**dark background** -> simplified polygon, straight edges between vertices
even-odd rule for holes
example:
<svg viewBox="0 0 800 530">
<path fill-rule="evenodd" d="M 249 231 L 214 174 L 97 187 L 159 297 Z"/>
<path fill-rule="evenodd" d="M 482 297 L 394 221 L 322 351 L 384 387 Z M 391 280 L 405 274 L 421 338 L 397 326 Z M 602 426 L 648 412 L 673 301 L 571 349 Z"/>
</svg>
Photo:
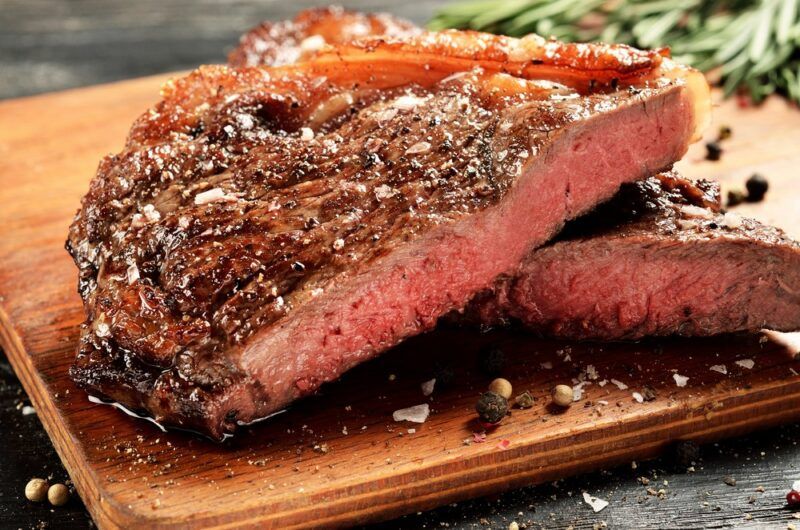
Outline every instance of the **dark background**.
<svg viewBox="0 0 800 530">
<path fill-rule="evenodd" d="M 792 482 L 800 477 L 799 425 L 793 425 L 701 448 L 702 459 L 690 474 L 675 464 L 672 454 L 655 461 L 577 477 L 551 484 L 518 490 L 493 498 L 465 502 L 383 524 L 381 528 L 507 528 L 511 521 L 517 521 L 522 528 L 598 528 L 604 525 L 620 528 L 721 528 L 733 526 L 784 528 L 794 522 L 800 529 L 800 521 L 785 505 L 785 496 Z M 0 99 L 22 96 L 189 68 L 202 63 L 222 62 L 242 32 L 265 18 L 289 18 L 299 10 L 317 3 L 308 1 L 188 0 L 0 0 Z M 63 508 L 31 504 L 24 499 L 24 484 L 33 476 L 49 477 L 58 482 L 68 478 L 35 414 L 23 415 L 21 406 L 29 404 L 4 355 L 0 352 L 0 528 L 86 528 L 94 525 L 77 497 Z M 443 1 L 374 1 L 340 2 L 350 7 L 366 10 L 386 10 L 423 24 Z M 605 510 L 595 515 L 581 499 L 584 490 L 611 502 Z M 654 494 L 663 488 L 663 496 L 648 494 L 648 487 Z"/>
</svg>

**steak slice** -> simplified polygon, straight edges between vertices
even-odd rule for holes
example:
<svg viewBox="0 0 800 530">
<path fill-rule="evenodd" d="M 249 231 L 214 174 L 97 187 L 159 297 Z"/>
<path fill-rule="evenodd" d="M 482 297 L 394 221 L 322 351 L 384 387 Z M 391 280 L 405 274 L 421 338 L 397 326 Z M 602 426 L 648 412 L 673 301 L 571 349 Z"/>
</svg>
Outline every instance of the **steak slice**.
<svg viewBox="0 0 800 530">
<path fill-rule="evenodd" d="M 265 65 L 276 66 L 294 63 L 317 51 L 325 44 L 342 44 L 365 36 L 383 35 L 391 37 L 400 37 L 418 34 L 422 31 L 412 23 L 385 13 L 363 13 L 346 10 L 337 6 L 306 9 L 299 13 L 293 20 L 275 22 L 265 21 L 241 36 L 239 46 L 230 53 L 228 59 L 229 64 L 235 67 Z"/>
<path fill-rule="evenodd" d="M 568 224 L 558 240 L 531 253 L 513 276 L 501 278 L 492 292 L 481 293 L 465 312 L 467 320 L 491 327 L 514 320 L 541 334 L 573 339 L 634 339 L 657 335 L 704 336 L 766 328 L 782 331 L 800 330 L 800 244 L 788 238 L 781 230 L 731 212 L 721 213 L 717 186 L 703 181 L 694 184 L 671 172 L 623 187 L 619 195 L 590 214 Z"/>
<path fill-rule="evenodd" d="M 621 183 L 645 178 L 679 158 L 708 116 L 708 88 L 701 75 L 656 54 L 618 46 L 560 44 L 535 37 L 518 40 L 474 33 L 444 32 L 403 40 L 367 40 L 319 52 L 296 66 L 233 69 L 208 66 L 164 87 L 164 100 L 135 122 L 123 151 L 103 160 L 70 230 L 67 246 L 80 270 L 79 288 L 87 315 L 71 376 L 90 392 L 152 414 L 159 421 L 221 438 L 241 424 L 263 418 L 407 337 L 432 328 L 441 315 L 461 307 L 572 219 L 612 196 Z"/>
</svg>

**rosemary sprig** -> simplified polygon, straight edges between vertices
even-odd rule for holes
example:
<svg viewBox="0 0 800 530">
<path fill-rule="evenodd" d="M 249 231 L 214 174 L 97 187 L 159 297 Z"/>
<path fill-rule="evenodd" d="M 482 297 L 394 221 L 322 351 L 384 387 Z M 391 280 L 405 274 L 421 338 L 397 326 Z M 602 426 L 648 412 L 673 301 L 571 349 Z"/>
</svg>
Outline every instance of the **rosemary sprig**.
<svg viewBox="0 0 800 530">
<path fill-rule="evenodd" d="M 483 0 L 468 0 L 445 6 L 429 24 L 430 29 L 467 28 L 516 36 L 534 33 L 570 41 L 601 41 L 627 43 L 642 49 L 669 45 L 675 58 L 707 72 L 715 71 L 727 96 L 736 92 L 748 93 L 754 102 L 759 102 L 768 95 L 777 92 L 800 104 L 800 0 Z"/>
</svg>

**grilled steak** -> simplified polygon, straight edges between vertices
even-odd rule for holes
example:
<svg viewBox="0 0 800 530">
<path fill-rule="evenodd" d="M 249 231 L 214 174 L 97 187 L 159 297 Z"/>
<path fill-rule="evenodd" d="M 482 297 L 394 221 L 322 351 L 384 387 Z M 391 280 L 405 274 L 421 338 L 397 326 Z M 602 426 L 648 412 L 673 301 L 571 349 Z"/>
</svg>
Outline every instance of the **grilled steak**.
<svg viewBox="0 0 800 530">
<path fill-rule="evenodd" d="M 464 313 L 469 321 L 491 326 L 515 319 L 538 333 L 573 339 L 633 339 L 656 335 L 702 336 L 767 328 L 783 331 L 800 330 L 800 245 L 786 237 L 781 230 L 732 213 L 720 213 L 718 187 L 705 181 L 694 184 L 671 173 L 625 186 L 616 197 L 590 214 L 568 224 L 556 242 L 532 252 L 513 276 L 500 279 L 493 291 L 480 294 Z"/>
<path fill-rule="evenodd" d="M 333 6 L 305 10 L 298 14 L 293 21 L 264 22 L 247 32 L 241 37 L 239 46 L 229 54 L 229 64 L 236 67 L 264 65 L 276 66 L 294 63 L 317 51 L 325 44 L 343 44 L 365 36 L 383 35 L 391 37 L 400 37 L 418 34 L 421 30 L 411 23 L 388 14 L 368 14 L 344 10 L 340 7 Z"/>
<path fill-rule="evenodd" d="M 621 183 L 647 177 L 680 157 L 708 115 L 708 88 L 701 75 L 656 54 L 618 46 L 562 44 L 533 36 L 522 40 L 472 33 L 446 32 L 399 40 L 373 39 L 322 50 L 294 66 L 245 68 L 205 67 L 165 87 L 163 101 L 135 122 L 123 152 L 103 160 L 70 230 L 67 246 L 80 270 L 79 288 L 87 315 L 71 377 L 90 392 L 151 413 L 157 420 L 219 437 L 241 425 L 266 416 L 407 337 L 431 328 L 442 314 L 461 307 L 572 219 L 612 196 Z"/>
</svg>

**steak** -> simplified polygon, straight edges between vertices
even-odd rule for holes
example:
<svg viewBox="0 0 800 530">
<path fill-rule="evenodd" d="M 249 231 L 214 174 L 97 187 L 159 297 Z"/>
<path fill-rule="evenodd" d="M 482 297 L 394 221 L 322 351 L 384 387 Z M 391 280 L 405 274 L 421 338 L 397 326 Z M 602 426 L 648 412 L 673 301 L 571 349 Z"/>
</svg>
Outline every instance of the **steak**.
<svg viewBox="0 0 800 530">
<path fill-rule="evenodd" d="M 325 44 L 343 44 L 367 36 L 384 35 L 390 37 L 400 37 L 418 34 L 422 31 L 410 22 L 385 13 L 369 14 L 345 10 L 340 7 L 333 6 L 303 10 L 293 20 L 275 22 L 265 21 L 241 36 L 239 46 L 230 53 L 228 59 L 230 65 L 238 67 L 263 65 L 276 66 L 294 63 L 317 51 Z"/>
<path fill-rule="evenodd" d="M 704 336 L 766 328 L 782 331 L 800 330 L 800 245 L 778 229 L 731 212 L 721 213 L 717 185 L 707 182 L 690 183 L 673 172 L 623 186 L 619 194 L 590 214 L 569 223 L 556 241 L 531 253 L 515 273 L 499 280 L 493 290 L 478 295 L 465 312 L 467 321 L 493 327 L 514 320 L 541 334 L 573 339 L 631 339 L 663 335 Z"/>
<path fill-rule="evenodd" d="M 80 270 L 79 287 L 87 315 L 71 377 L 88 392 L 151 414 L 156 420 L 222 438 L 238 426 L 267 416 L 408 337 L 432 328 L 440 316 L 461 307 L 559 231 L 564 223 L 610 198 L 622 183 L 646 178 L 681 157 L 708 117 L 708 88 L 702 76 L 658 54 L 619 46 L 557 43 L 533 36 L 520 40 L 468 32 L 444 32 L 400 39 L 374 38 L 322 49 L 294 66 L 248 68 L 204 67 L 163 87 L 164 99 L 135 122 L 122 152 L 103 159 L 70 229 L 67 246 Z"/>
</svg>

